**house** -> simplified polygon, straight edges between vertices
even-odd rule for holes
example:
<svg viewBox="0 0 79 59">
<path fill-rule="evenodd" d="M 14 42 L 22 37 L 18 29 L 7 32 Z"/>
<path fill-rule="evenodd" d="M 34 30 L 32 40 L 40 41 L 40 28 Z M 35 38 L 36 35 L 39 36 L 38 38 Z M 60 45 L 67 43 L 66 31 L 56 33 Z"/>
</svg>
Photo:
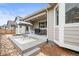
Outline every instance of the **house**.
<svg viewBox="0 0 79 59">
<path fill-rule="evenodd" d="M 22 19 L 26 22 L 29 22 L 33 24 L 31 28 L 31 32 L 36 34 L 39 35 L 43 35 L 47 36 L 47 10 L 46 9 L 48 8 L 41 8 L 40 10 L 36 11 L 30 15 L 28 16 L 26 16 Z"/>
<path fill-rule="evenodd" d="M 16 24 L 16 34 L 19 34 L 30 33 L 30 26 L 32 26 L 32 24 L 27 22 L 24 22 L 22 17 L 18 16 L 17 16 L 14 21 Z M 28 29 L 29 29 L 29 30 L 28 31 Z"/>
<path fill-rule="evenodd" d="M 59 4 L 53 3 L 49 3 L 49 6 L 48 7 L 35 12 L 28 16 L 25 16 L 23 19 L 23 21 L 28 22 L 34 24 L 30 27 L 31 29 L 31 33 L 34 33 L 38 35 L 46 35 L 48 38 L 49 42 L 55 43 L 61 47 L 67 48 L 72 50 L 79 51 L 79 46 L 78 48 L 79 44 L 79 37 L 78 37 L 79 35 L 78 31 L 79 33 L 79 5 L 78 7 L 79 4 L 77 3 L 65 3 L 67 4 L 63 3 L 57 3 Z"/>
<path fill-rule="evenodd" d="M 10 30 L 15 30 L 16 26 L 16 23 L 14 21 L 8 20 L 7 23 L 7 28 Z"/>
<path fill-rule="evenodd" d="M 7 25 L 5 24 L 1 26 L 1 29 L 7 29 Z"/>
<path fill-rule="evenodd" d="M 1 30 L 1 25 L 0 28 Z"/>
<path fill-rule="evenodd" d="M 46 11 L 37 11 L 37 13 L 33 12 L 35 13 L 30 16 L 24 18 L 24 21 L 29 22 L 33 24 L 32 28 L 31 26 L 32 33 L 38 34 L 42 35 L 41 34 L 43 35 L 44 33 L 46 36 L 47 32 L 47 24 L 46 15 Z"/>
<path fill-rule="evenodd" d="M 54 42 L 58 45 L 65 48 L 71 49 L 77 51 L 79 51 L 79 46 L 78 48 L 79 44 L 79 37 L 77 36 L 79 36 L 78 32 L 79 28 L 78 29 L 79 23 L 78 24 L 79 20 L 79 12 L 78 14 L 79 10 L 79 5 L 78 7 L 79 4 L 77 3 L 65 3 L 67 4 L 63 3 L 60 3 L 56 5 L 53 9 L 49 10 L 48 11 L 48 20 L 47 18 L 48 22 L 47 20 L 48 24 L 48 29 L 47 33 L 48 31 L 48 36 L 49 40 Z M 51 4 L 50 4 L 51 6 L 53 5 Z"/>
</svg>

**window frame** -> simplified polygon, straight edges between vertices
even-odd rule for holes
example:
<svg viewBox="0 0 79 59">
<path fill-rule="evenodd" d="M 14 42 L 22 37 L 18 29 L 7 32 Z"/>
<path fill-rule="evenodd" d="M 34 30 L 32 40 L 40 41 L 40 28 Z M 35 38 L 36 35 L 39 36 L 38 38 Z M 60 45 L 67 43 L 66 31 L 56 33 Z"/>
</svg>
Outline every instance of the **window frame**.
<svg viewBox="0 0 79 59">
<path fill-rule="evenodd" d="M 47 28 L 47 21 L 40 21 L 39 23 L 39 28 Z M 42 24 L 42 26 L 40 26 L 41 22 Z M 45 25 L 46 22 L 46 27 Z"/>
<path fill-rule="evenodd" d="M 70 24 L 75 25 L 79 23 L 79 21 L 72 22 L 74 21 L 72 20 L 71 22 L 67 22 L 66 19 L 67 21 L 66 17 L 67 13 L 66 15 L 66 2 L 65 4 L 65 24 L 72 25 Z M 77 6 L 73 7 L 74 8 Z M 74 20 L 76 20 L 75 18 Z M 75 2 L 75 4 L 76 4 L 76 3 Z M 75 14 L 75 13 L 74 12 L 74 14 Z M 72 16 L 71 15 L 71 17 L 72 17 Z"/>
<path fill-rule="evenodd" d="M 58 26 L 59 26 L 59 5 L 58 3 L 54 9 L 54 13 L 55 19 L 55 25 Z M 58 15 L 56 15 L 56 10 L 58 7 Z M 56 17 L 57 17 L 57 18 L 56 19 Z"/>
<path fill-rule="evenodd" d="M 20 28 L 22 28 L 22 25 L 20 25 Z"/>
</svg>

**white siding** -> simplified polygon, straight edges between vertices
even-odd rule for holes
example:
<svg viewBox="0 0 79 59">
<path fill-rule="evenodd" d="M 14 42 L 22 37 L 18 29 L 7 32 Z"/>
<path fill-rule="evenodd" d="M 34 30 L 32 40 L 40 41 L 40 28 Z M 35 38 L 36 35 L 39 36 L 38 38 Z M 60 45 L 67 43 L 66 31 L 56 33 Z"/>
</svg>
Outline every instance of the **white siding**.
<svg viewBox="0 0 79 59">
<path fill-rule="evenodd" d="M 53 41 L 55 38 L 55 33 L 54 35 L 55 30 L 54 25 L 55 21 L 54 23 L 54 9 L 52 9 L 48 11 L 47 14 L 47 35 L 49 40 Z"/>
<path fill-rule="evenodd" d="M 59 27 L 55 27 L 55 40 L 58 41 L 59 41 Z"/>
<path fill-rule="evenodd" d="M 69 27 L 65 27 L 64 30 L 64 40 L 65 44 L 68 44 L 77 46 L 78 45 L 79 47 L 79 26 L 71 26 Z"/>
<path fill-rule="evenodd" d="M 16 34 L 22 34 L 26 32 L 26 26 L 24 26 L 20 25 L 22 26 L 21 29 L 19 24 L 18 27 L 16 29 Z"/>
</svg>

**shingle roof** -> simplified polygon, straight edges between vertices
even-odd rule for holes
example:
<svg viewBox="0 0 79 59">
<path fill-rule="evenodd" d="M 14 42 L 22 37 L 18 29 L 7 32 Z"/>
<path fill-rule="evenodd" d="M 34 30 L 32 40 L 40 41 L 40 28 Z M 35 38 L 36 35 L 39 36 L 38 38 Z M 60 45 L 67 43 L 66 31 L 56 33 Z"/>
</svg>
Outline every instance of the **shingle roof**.
<svg viewBox="0 0 79 59">
<path fill-rule="evenodd" d="M 10 19 L 7 23 L 7 25 L 14 25 L 15 27 L 16 24 L 17 23 L 11 20 Z"/>
</svg>

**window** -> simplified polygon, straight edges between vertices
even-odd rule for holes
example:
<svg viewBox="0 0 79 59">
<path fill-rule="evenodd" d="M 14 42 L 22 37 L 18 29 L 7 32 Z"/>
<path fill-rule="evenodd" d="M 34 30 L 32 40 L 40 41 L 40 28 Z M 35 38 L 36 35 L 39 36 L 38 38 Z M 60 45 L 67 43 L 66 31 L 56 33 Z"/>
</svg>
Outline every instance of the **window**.
<svg viewBox="0 0 79 59">
<path fill-rule="evenodd" d="M 56 23 L 56 25 L 59 25 L 59 8 L 57 7 L 55 11 Z"/>
<path fill-rule="evenodd" d="M 22 28 L 22 25 L 20 25 L 20 28 Z"/>
<path fill-rule="evenodd" d="M 39 22 L 39 28 L 47 28 L 47 21 L 43 22 Z"/>
<path fill-rule="evenodd" d="M 26 31 L 28 31 L 28 26 L 26 26 Z"/>
<path fill-rule="evenodd" d="M 79 3 L 66 3 L 65 6 L 65 15 L 66 13 L 65 20 L 66 18 L 65 22 L 68 23 L 75 23 L 79 22 Z"/>
<path fill-rule="evenodd" d="M 15 27 L 15 25 L 11 25 L 11 27 Z"/>
</svg>

